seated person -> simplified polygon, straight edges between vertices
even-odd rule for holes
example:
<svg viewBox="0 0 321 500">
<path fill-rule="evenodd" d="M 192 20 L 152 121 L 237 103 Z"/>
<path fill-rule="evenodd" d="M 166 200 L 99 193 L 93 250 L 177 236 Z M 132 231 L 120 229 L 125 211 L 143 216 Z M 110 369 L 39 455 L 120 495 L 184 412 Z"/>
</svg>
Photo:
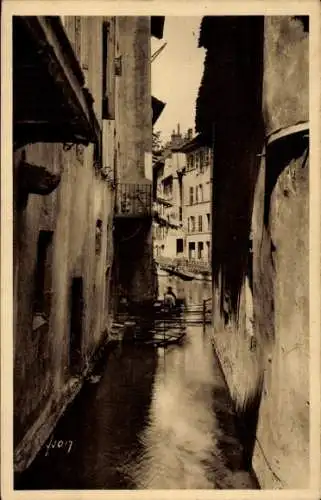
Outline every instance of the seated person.
<svg viewBox="0 0 321 500">
<path fill-rule="evenodd" d="M 172 287 L 168 286 L 167 291 L 164 296 L 164 304 L 169 307 L 175 307 L 176 303 L 176 296 L 172 290 Z"/>
</svg>

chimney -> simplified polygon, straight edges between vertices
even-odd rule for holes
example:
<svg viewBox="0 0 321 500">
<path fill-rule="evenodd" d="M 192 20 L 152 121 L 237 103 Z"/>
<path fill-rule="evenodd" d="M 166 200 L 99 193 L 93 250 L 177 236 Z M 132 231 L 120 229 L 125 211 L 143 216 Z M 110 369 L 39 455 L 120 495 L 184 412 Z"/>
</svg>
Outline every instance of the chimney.
<svg viewBox="0 0 321 500">
<path fill-rule="evenodd" d="M 180 130 L 180 124 L 177 124 L 177 131 L 173 130 L 171 137 L 171 145 L 175 147 L 180 146 L 180 145 L 182 142 L 182 136 Z"/>
<path fill-rule="evenodd" d="M 189 128 L 187 132 L 187 139 L 190 140 L 192 139 L 193 135 L 193 129 L 191 128 Z"/>
</svg>

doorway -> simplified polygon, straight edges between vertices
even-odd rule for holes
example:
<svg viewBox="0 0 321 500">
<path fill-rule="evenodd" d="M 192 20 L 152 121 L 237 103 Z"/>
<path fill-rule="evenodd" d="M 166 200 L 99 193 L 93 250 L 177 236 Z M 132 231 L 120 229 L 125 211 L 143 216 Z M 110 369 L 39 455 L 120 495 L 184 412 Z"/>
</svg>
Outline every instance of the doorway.
<svg viewBox="0 0 321 500">
<path fill-rule="evenodd" d="M 71 290 L 71 305 L 70 328 L 69 353 L 69 367 L 71 373 L 77 373 L 81 369 L 82 361 L 82 348 L 83 326 L 83 311 L 84 307 L 83 290 L 83 277 L 76 277 L 72 279 Z"/>
</svg>

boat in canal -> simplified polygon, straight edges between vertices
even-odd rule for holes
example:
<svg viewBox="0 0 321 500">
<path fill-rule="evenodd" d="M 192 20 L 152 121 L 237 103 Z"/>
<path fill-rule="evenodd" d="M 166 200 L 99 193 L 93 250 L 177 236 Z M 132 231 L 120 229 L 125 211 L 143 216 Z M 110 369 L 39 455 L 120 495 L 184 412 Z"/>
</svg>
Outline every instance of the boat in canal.
<svg viewBox="0 0 321 500">
<path fill-rule="evenodd" d="M 175 275 L 185 281 L 191 281 L 193 280 L 195 276 L 191 273 L 187 271 L 179 269 L 180 268 L 175 268 L 172 272 L 173 275 Z"/>
<path fill-rule="evenodd" d="M 170 275 L 174 275 L 180 278 L 185 281 L 190 281 L 194 279 L 194 274 L 187 271 L 179 268 L 172 265 L 163 265 L 160 267 Z"/>
</svg>

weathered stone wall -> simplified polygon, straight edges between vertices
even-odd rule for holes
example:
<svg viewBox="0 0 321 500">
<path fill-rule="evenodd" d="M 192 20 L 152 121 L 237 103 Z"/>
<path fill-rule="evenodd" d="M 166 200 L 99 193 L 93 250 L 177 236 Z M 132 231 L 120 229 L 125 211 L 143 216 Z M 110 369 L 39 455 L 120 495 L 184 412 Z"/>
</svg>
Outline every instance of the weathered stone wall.
<svg viewBox="0 0 321 500">
<path fill-rule="evenodd" d="M 265 246 L 269 262 L 259 265 L 257 271 L 257 298 L 256 313 L 261 319 L 259 333 L 270 341 L 266 349 L 264 380 L 254 459 L 254 465 L 263 488 L 307 488 L 309 484 L 309 268 L 308 260 L 309 250 L 309 187 L 308 140 L 290 137 L 281 140 L 275 151 L 267 154 L 267 184 L 260 197 L 270 197 L 269 210 L 265 217 L 264 242 L 257 231 L 256 258 L 262 262 L 264 250 L 258 251 Z M 266 18 L 265 29 L 265 80 L 264 91 L 267 126 L 267 132 L 297 124 L 308 120 L 308 36 L 301 22 L 290 18 Z M 271 191 L 268 185 L 276 175 L 275 184 Z M 273 472 L 266 465 L 267 460 Z M 265 307 L 270 303 L 270 308 Z"/>
<path fill-rule="evenodd" d="M 134 181 L 138 183 L 146 178 L 145 169 L 145 163 L 152 150 L 152 118 L 151 95 L 151 67 L 150 63 L 151 49 L 151 43 L 150 18 L 146 16 L 119 16 L 116 21 L 116 57 L 121 57 L 121 73 L 116 78 L 116 106 L 115 111 L 117 162 L 117 174 L 119 182 Z M 132 225 L 119 226 L 115 237 L 122 241 L 127 235 L 134 234 L 138 227 L 143 225 L 137 237 L 130 238 L 127 243 L 115 243 L 121 252 L 116 265 L 121 268 L 117 272 L 118 277 L 122 276 L 120 284 L 124 287 L 131 301 L 136 302 L 156 299 L 156 285 L 153 267 L 153 254 L 151 218 L 146 227 L 146 221 L 132 220 Z"/>
<path fill-rule="evenodd" d="M 254 468 L 262 488 L 307 488 L 309 483 L 309 363 L 308 252 L 309 180 L 307 126 L 305 132 L 287 136 L 261 148 L 262 159 L 255 178 L 248 168 L 242 169 L 243 162 L 259 151 L 250 144 L 245 156 L 238 155 L 234 144 L 230 151 L 225 147 L 227 157 L 235 157 L 236 170 L 223 173 L 213 173 L 222 195 L 216 198 L 216 203 L 225 197 L 227 212 L 232 213 L 237 202 L 229 193 L 229 184 L 237 178 L 239 169 L 243 170 L 244 184 L 239 186 L 239 214 L 248 220 L 248 212 L 244 203 L 244 185 L 253 185 L 253 195 L 250 222 L 253 240 L 252 253 L 252 287 L 250 266 L 243 276 L 236 317 L 231 312 L 230 296 L 224 291 L 221 272 L 214 286 L 214 341 L 234 400 L 241 417 L 241 432 L 246 443 L 247 460 L 250 467 L 252 451 Z M 265 19 L 264 34 L 263 110 L 266 137 L 273 132 L 308 121 L 308 36 L 301 22 L 288 17 L 269 17 Z M 240 234 L 237 224 L 229 216 L 225 238 L 229 238 L 233 249 L 233 235 Z M 224 247 L 224 241 L 217 235 L 213 257 Z M 224 159 L 221 138 L 217 136 L 219 155 L 215 165 Z M 220 219 L 218 214 L 214 220 L 214 240 L 218 224 Z M 236 262 L 241 257 L 235 253 Z M 216 210 L 225 210 L 216 205 Z"/>
<path fill-rule="evenodd" d="M 52 431 L 69 397 L 72 397 L 74 376 L 83 373 L 95 349 L 102 339 L 110 318 L 109 295 L 110 268 L 113 255 L 112 244 L 113 191 L 94 164 L 94 145 L 65 147 L 61 144 L 36 143 L 14 153 L 14 176 L 15 194 L 20 179 L 19 163 L 22 157 L 30 164 L 44 165 L 50 173 L 61 174 L 60 184 L 56 190 L 45 196 L 30 194 L 25 205 L 16 204 L 14 214 L 14 302 L 15 306 L 14 345 L 14 435 L 16 451 L 15 461 L 19 471 L 27 465 Z M 81 24 L 66 19 L 65 27 L 78 56 L 82 49 L 86 48 L 86 72 L 87 83 L 95 101 L 95 111 L 102 129 L 101 110 L 102 56 L 102 18 L 84 18 Z M 52 242 L 46 264 L 46 275 L 47 319 L 42 326 L 36 327 L 34 323 L 35 316 L 34 301 L 38 238 L 40 231 L 52 231 Z M 71 298 L 72 282 L 73 278 L 81 278 L 83 282 L 83 302 L 78 354 L 71 349 Z M 113 159 L 113 127 L 104 126 L 104 139 L 112 143 L 103 147 L 104 158 Z M 75 369 L 71 362 L 71 354 L 77 354 L 78 361 Z M 97 238 L 97 220 L 101 230 L 100 238 Z M 75 34 L 80 25 L 83 32 Z"/>
<path fill-rule="evenodd" d="M 152 236 L 152 228 L 149 219 L 143 220 L 138 219 L 135 221 L 118 221 L 115 230 L 115 253 L 117 272 L 116 285 L 115 293 L 126 296 L 131 303 L 148 302 L 154 300 L 157 290 L 157 280 L 154 266 Z M 117 284 L 120 284 L 118 289 Z"/>
<path fill-rule="evenodd" d="M 261 337 L 271 339 L 266 343 L 264 363 L 264 380 L 254 459 L 254 466 L 263 488 L 308 488 L 309 470 L 309 334 L 308 277 L 309 273 L 308 258 L 308 205 L 309 201 L 308 176 L 309 171 L 307 163 L 303 169 L 304 155 L 296 160 L 292 160 L 279 177 L 272 194 L 268 233 L 265 238 L 265 246 L 272 243 L 273 250 L 270 254 L 270 272 L 273 276 L 272 286 L 260 290 L 257 311 L 261 318 Z M 269 311 L 266 307 L 266 302 L 271 302 L 272 297 L 274 308 Z M 266 267 L 261 272 L 260 279 L 264 280 L 263 273 Z M 270 465 L 273 475 L 267 466 L 266 459 Z M 258 259 L 263 257 L 257 253 Z"/>
<path fill-rule="evenodd" d="M 15 412 L 18 420 L 17 427 L 17 437 L 22 435 L 18 428 L 24 429 L 32 412 L 40 413 L 42 407 L 53 392 L 59 393 L 70 376 L 69 366 L 70 312 L 70 286 L 73 277 L 82 277 L 84 281 L 84 306 L 82 351 L 84 364 L 99 341 L 106 324 L 105 293 L 105 277 L 107 242 L 111 237 L 111 227 L 108 219 L 111 213 L 111 193 L 106 183 L 96 177 L 92 162 L 92 147 L 88 147 L 84 154 L 83 165 L 77 160 L 74 151 L 62 152 L 61 146 L 40 144 L 26 147 L 27 160 L 36 163 L 45 163 L 50 167 L 51 163 L 63 171 L 60 185 L 56 193 L 44 197 L 30 195 L 28 205 L 20 218 L 18 227 L 20 244 L 16 251 L 15 265 L 18 270 L 17 303 L 17 322 L 15 352 Z M 47 331 L 32 328 L 33 315 L 34 281 L 37 256 L 37 243 L 39 230 L 53 230 L 51 309 Z M 102 246 L 99 256 L 95 251 L 96 219 L 102 219 Z"/>
<path fill-rule="evenodd" d="M 264 114 L 266 131 L 267 135 L 277 130 L 309 119 L 309 38 L 303 23 L 299 20 L 288 16 L 270 16 L 265 18 L 264 74 Z"/>
<path fill-rule="evenodd" d="M 117 140 L 120 144 L 118 163 L 119 178 L 123 183 L 127 180 L 137 180 L 145 178 L 145 153 L 151 153 L 152 147 L 152 119 L 151 96 L 151 68 L 150 64 L 151 46 L 150 18 L 146 16 L 119 16 L 117 20 L 117 31 L 118 35 L 116 56 L 121 56 L 121 74 L 117 78 L 117 112 L 116 116 L 117 130 Z"/>
</svg>

